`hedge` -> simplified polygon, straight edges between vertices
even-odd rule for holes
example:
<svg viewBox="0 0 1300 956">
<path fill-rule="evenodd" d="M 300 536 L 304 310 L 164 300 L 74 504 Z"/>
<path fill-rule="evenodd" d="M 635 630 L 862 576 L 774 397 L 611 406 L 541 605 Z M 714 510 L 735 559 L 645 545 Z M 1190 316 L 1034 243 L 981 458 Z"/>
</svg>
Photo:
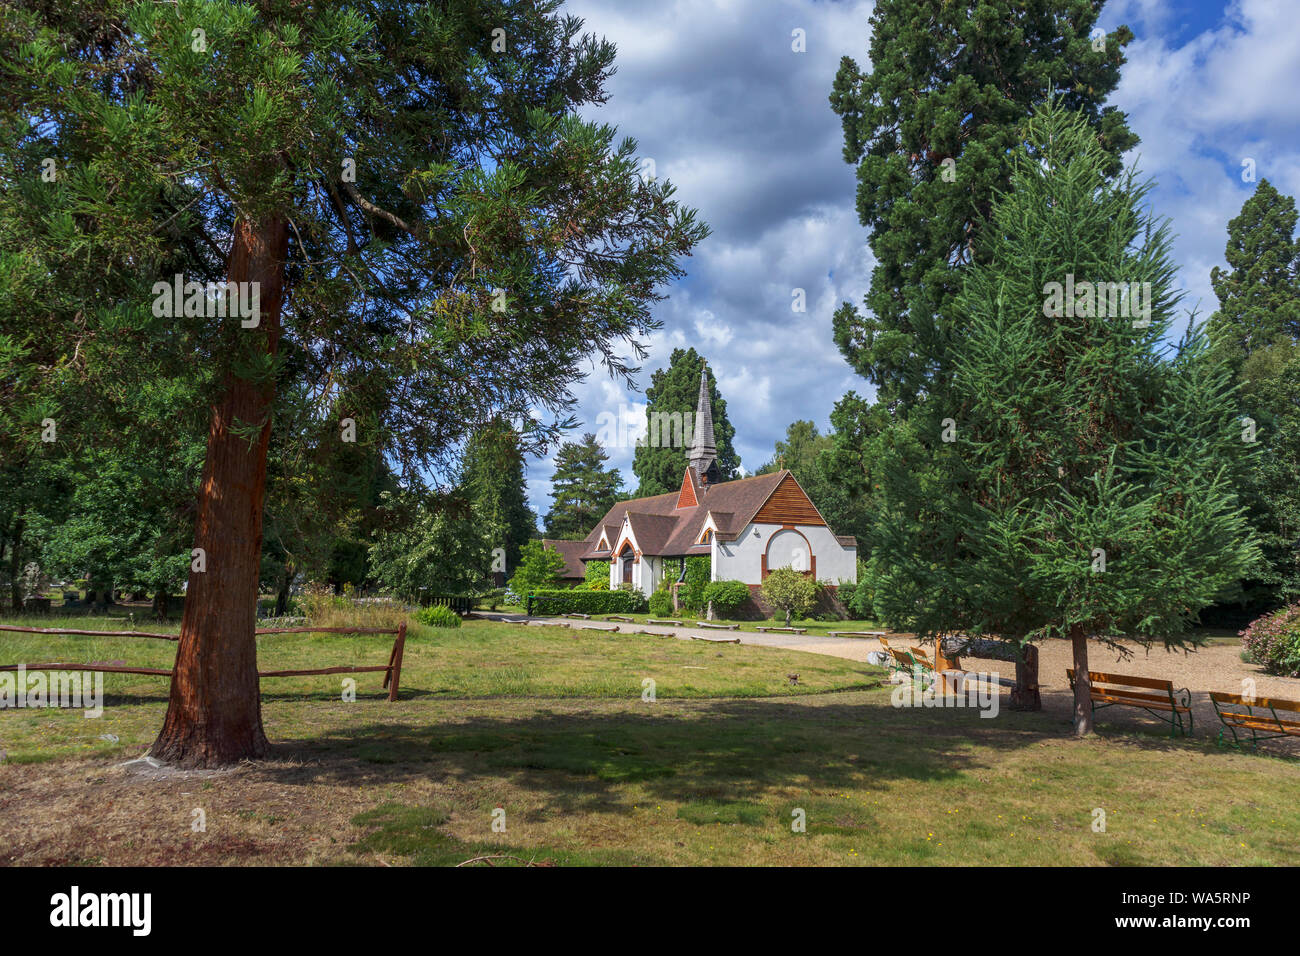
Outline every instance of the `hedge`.
<svg viewBox="0 0 1300 956">
<path fill-rule="evenodd" d="M 529 599 L 531 614 L 560 614 L 567 613 L 612 614 L 642 613 L 647 609 L 646 599 L 639 591 L 621 590 L 600 591 L 580 590 L 538 590 L 531 592 Z"/>
</svg>

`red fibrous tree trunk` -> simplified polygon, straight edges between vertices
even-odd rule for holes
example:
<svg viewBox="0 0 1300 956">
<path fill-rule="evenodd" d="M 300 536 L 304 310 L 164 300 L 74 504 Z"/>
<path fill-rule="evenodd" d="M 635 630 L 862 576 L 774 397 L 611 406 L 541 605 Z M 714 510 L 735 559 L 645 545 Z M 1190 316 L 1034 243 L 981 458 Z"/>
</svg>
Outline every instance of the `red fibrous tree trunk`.
<svg viewBox="0 0 1300 956">
<path fill-rule="evenodd" d="M 255 381 L 240 377 L 233 368 L 226 372 L 223 395 L 213 409 L 198 505 L 195 546 L 203 551 L 204 571 L 191 568 L 165 725 L 150 751 L 155 758 L 184 767 L 211 767 L 264 756 L 270 748 L 261 721 L 255 633 L 267 457 L 274 392 L 273 380 Z M 238 329 L 241 335 L 256 336 L 257 346 L 273 356 L 277 347 L 288 231 L 283 218 L 254 222 L 240 218 L 236 224 L 227 273 L 229 282 L 257 282 L 260 287 L 259 321 L 256 327 Z M 252 440 L 235 432 L 261 425 Z"/>
<path fill-rule="evenodd" d="M 1073 727 L 1075 736 L 1082 737 L 1090 735 L 1093 731 L 1093 720 L 1091 698 L 1091 683 L 1089 674 L 1087 638 L 1084 628 L 1076 624 L 1071 630 L 1074 676 L 1074 696 Z"/>
</svg>

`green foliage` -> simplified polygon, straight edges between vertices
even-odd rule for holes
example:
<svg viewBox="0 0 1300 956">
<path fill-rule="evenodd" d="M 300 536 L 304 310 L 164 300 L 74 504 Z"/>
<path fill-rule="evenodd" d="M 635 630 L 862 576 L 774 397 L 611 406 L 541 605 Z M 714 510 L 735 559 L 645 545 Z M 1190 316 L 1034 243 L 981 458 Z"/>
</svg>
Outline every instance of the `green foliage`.
<svg viewBox="0 0 1300 956">
<path fill-rule="evenodd" d="M 365 457 L 364 482 L 388 461 L 413 495 L 433 476 L 451 476 L 466 441 L 495 421 L 523 421 L 518 450 L 535 452 L 563 435 L 589 355 L 599 354 L 615 377 L 629 377 L 625 348 L 659 327 L 651 308 L 708 228 L 675 200 L 670 182 L 641 176 L 636 141 L 582 112 L 604 98 L 616 51 L 551 1 L 440 4 L 150 3 L 108 0 L 90 5 L 0 5 L 0 76 L 10 95 L 0 101 L 0 458 L 5 470 L 118 445 L 126 433 L 143 443 L 173 433 L 202 442 L 212 410 L 253 383 L 273 402 L 213 434 L 240 438 L 270 427 L 269 484 L 242 481 L 220 490 L 239 498 L 214 516 L 267 514 L 268 576 L 284 587 L 309 564 L 340 580 L 363 574 L 360 543 L 370 540 L 375 580 L 407 594 L 422 586 L 460 593 L 486 573 L 478 523 L 496 525 L 485 546 L 517 548 L 525 534 L 516 499 L 488 508 L 471 481 L 476 523 L 451 527 L 442 513 L 417 515 L 411 527 L 365 527 L 374 500 L 334 495 L 351 462 Z M 243 235 L 281 268 L 261 281 L 284 293 L 263 298 L 257 331 L 195 308 L 156 315 L 155 282 L 246 279 L 230 237 Z M 1 543 L 17 542 L 16 558 L 33 553 L 30 514 L 0 502 Z M 257 586 L 247 579 L 219 593 L 224 603 Z M 58 424 L 58 442 L 41 442 L 44 419 Z M 491 49 L 500 26 L 510 29 L 505 49 Z M 355 426 L 355 442 L 338 440 L 344 420 Z M 202 28 L 207 48 L 194 49 L 191 32 Z"/>
<path fill-rule="evenodd" d="M 1260 665 L 1267 673 L 1288 677 L 1300 677 L 1300 604 L 1294 604 L 1257 619 L 1241 632 L 1243 647 L 1250 661 Z"/>
<path fill-rule="evenodd" d="M 388 508 L 388 525 L 379 532 L 370 550 L 372 571 L 379 585 L 410 601 L 416 601 L 421 591 L 432 594 L 472 594 L 483 581 L 491 560 L 491 543 L 468 502 L 453 495 L 422 502 L 410 495 L 385 494 L 384 501 Z"/>
<path fill-rule="evenodd" d="M 1294 198 L 1280 194 L 1267 180 L 1262 180 L 1229 225 L 1225 256 L 1230 269 L 1213 269 L 1211 278 L 1220 306 L 1207 323 L 1212 351 L 1229 363 L 1242 387 L 1239 397 L 1240 414 L 1253 420 L 1261 453 L 1239 487 L 1250 508 L 1252 526 L 1259 532 L 1264 559 L 1257 582 L 1245 582 L 1247 600 L 1294 601 L 1300 592 L 1300 464 L 1300 406 L 1294 399 L 1300 388 L 1300 242 L 1294 236 L 1298 218 Z"/>
<path fill-rule="evenodd" d="M 977 4 L 929 0 L 878 0 L 871 13 L 870 69 L 844 56 L 829 101 L 842 120 L 845 161 L 857 167 L 857 210 L 876 260 L 864 313 L 846 302 L 834 315 L 835 342 L 853 366 L 879 388 L 882 401 L 915 402 L 933 381 L 948 378 L 950 348 L 963 319 L 952 303 L 961 286 L 960 268 L 979 259 L 977 242 L 989 219 L 994 197 L 1010 184 L 1010 157 L 1022 124 L 1035 105 L 1055 95 L 1084 116 L 1104 155 L 1103 173 L 1118 173 L 1121 154 L 1138 143 L 1122 112 L 1102 105 L 1117 85 L 1124 47 L 1133 37 L 1126 26 L 1105 36 L 1104 49 L 1096 50 L 1090 36 L 1104 3 L 1051 0 L 1025 5 L 1021 0 L 986 0 Z"/>
<path fill-rule="evenodd" d="M 593 560 L 586 563 L 584 574 L 584 585 L 587 589 L 596 590 L 609 590 L 610 562 L 602 560 Z"/>
<path fill-rule="evenodd" d="M 1300 240 L 1296 239 L 1297 212 L 1294 198 L 1280 193 L 1266 178 L 1260 181 L 1235 218 L 1229 221 L 1225 256 L 1229 269 L 1212 268 L 1211 281 L 1220 306 L 1207 322 L 1213 350 L 1221 353 L 1237 372 L 1253 353 L 1278 341 L 1300 339 Z"/>
<path fill-rule="evenodd" d="M 761 594 L 769 604 L 785 613 L 785 624 L 789 626 L 792 616 L 801 617 L 815 605 L 819 595 L 819 585 L 811 577 L 790 567 L 772 569 L 761 586 Z"/>
<path fill-rule="evenodd" d="M 965 630 L 1026 640 L 1071 635 L 1180 643 L 1199 609 L 1253 565 L 1259 555 L 1232 483 L 1247 462 L 1227 371 L 1209 356 L 1203 335 L 1192 335 L 1170 356 L 1163 344 L 1177 304 L 1167 229 L 1142 208 L 1148 187 L 1129 174 L 1112 181 L 1109 156 L 1085 119 L 1052 103 L 1031 118 L 1014 158 L 1011 188 L 996 206 L 979 263 L 968 270 L 958 305 L 968 324 L 963 346 L 953 360 L 952 386 L 932 395 L 882 442 L 882 509 L 872 562 L 878 573 L 876 604 L 891 625 L 927 634 Z M 1088 307 L 1082 292 L 1070 317 L 1049 290 L 1072 275 L 1075 282 L 1149 283 L 1148 309 L 1131 316 Z"/>
<path fill-rule="evenodd" d="M 694 416 L 698 403 L 700 375 L 705 360 L 694 348 L 678 349 L 673 350 L 667 367 L 652 373 L 650 386 L 646 390 L 647 416 L 660 415 L 670 416 L 688 415 L 693 428 Z M 687 462 L 687 451 L 692 435 L 689 431 L 679 440 L 674 426 L 661 428 L 657 446 L 648 443 L 638 445 L 634 451 L 633 470 L 639 481 L 638 497 L 679 491 Z M 713 371 L 709 370 L 708 378 L 717 453 L 717 464 L 723 482 L 737 477 L 740 460 L 733 445 L 735 430 L 727 415 L 727 402 L 721 397 Z"/>
<path fill-rule="evenodd" d="M 848 611 L 851 618 L 862 620 L 872 619 L 875 613 L 874 608 L 876 589 L 869 563 L 860 558 L 857 562 L 857 580 L 853 584 L 846 581 L 840 581 L 837 591 L 838 598 Z"/>
<path fill-rule="evenodd" d="M 648 598 L 648 611 L 654 618 L 668 618 L 673 612 L 671 593 L 668 589 L 661 586 Z"/>
<path fill-rule="evenodd" d="M 747 585 L 740 581 L 732 580 L 711 581 L 704 588 L 702 594 L 702 601 L 706 607 L 711 603 L 715 611 L 725 615 L 743 606 L 750 598 L 750 591 Z"/>
<path fill-rule="evenodd" d="M 476 432 L 467 445 L 460 486 L 463 494 L 472 504 L 495 548 L 504 549 L 507 569 L 519 565 L 522 547 L 536 534 L 535 516 L 527 503 L 524 457 L 518 435 L 508 422 L 496 418 Z"/>
<path fill-rule="evenodd" d="M 446 628 L 457 628 L 461 626 L 462 622 L 460 615 L 448 607 L 441 605 L 431 605 L 417 609 L 413 616 L 419 623 L 433 627 Z"/>
<path fill-rule="evenodd" d="M 580 442 L 564 442 L 557 452 L 551 495 L 553 504 L 545 519 L 548 537 L 576 540 L 584 538 L 622 496 L 622 477 L 617 469 L 604 469 L 608 456 L 597 442 L 595 434 L 585 433 Z"/>
<path fill-rule="evenodd" d="M 621 614 L 642 613 L 647 610 L 646 598 L 637 590 L 587 591 L 574 589 L 570 590 L 537 590 L 530 593 L 535 597 L 532 605 L 533 613 L 553 615 L 567 613 L 608 614 Z"/>
<path fill-rule="evenodd" d="M 682 610 L 697 613 L 703 612 L 705 608 L 704 591 L 711 579 L 711 558 L 704 555 L 693 555 L 686 558 L 686 572 L 684 582 L 678 591 L 678 603 Z M 666 568 L 664 578 L 669 584 L 677 579 L 676 574 L 670 575 Z"/>
<path fill-rule="evenodd" d="M 528 594 L 540 590 L 556 588 L 560 581 L 565 565 L 564 557 L 555 550 L 545 547 L 540 540 L 533 540 L 523 546 L 520 563 L 509 580 L 510 589 L 522 598 Z"/>
</svg>

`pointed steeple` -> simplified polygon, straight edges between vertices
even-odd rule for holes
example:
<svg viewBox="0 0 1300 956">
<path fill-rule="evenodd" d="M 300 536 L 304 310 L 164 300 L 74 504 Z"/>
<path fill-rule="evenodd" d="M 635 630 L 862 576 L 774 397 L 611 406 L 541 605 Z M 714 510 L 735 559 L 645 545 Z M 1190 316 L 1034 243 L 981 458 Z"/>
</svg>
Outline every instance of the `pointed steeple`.
<svg viewBox="0 0 1300 956">
<path fill-rule="evenodd" d="M 707 366 L 702 368 L 692 441 L 688 451 L 689 466 L 703 479 L 711 483 L 717 480 L 716 456 L 717 456 L 708 383 Z"/>
</svg>

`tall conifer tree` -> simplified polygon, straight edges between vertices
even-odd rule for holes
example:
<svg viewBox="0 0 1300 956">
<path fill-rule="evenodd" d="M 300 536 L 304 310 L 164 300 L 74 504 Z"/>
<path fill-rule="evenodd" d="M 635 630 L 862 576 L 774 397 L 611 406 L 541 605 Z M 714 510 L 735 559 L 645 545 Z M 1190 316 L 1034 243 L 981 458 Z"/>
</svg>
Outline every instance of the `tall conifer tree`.
<svg viewBox="0 0 1300 956">
<path fill-rule="evenodd" d="M 647 441 L 637 446 L 634 453 L 633 471 L 639 481 L 638 496 L 665 494 L 679 489 L 687 462 L 687 455 L 699 394 L 700 373 L 705 364 L 703 357 L 693 348 L 673 350 L 667 367 L 652 373 L 651 384 L 646 390 L 648 420 L 651 426 Z M 721 396 L 713 370 L 708 369 L 708 383 L 717 452 L 717 464 L 723 482 L 737 477 L 740 461 L 733 447 L 735 429 L 727 416 L 727 403 Z M 675 425 L 677 421 L 692 423 L 683 429 Z M 656 415 L 661 416 L 655 428 Z"/>
<path fill-rule="evenodd" d="M 96 420 L 78 417 L 59 384 L 128 335 L 132 360 L 149 370 L 165 357 L 189 364 L 210 415 L 193 544 L 205 557 L 191 568 L 170 703 L 153 755 L 184 766 L 215 766 L 265 754 L 254 636 L 268 445 L 288 376 L 300 374 L 336 440 L 371 444 L 413 485 L 494 416 L 520 420 L 538 407 L 559 416 L 573 407 L 571 388 L 592 351 L 619 377 L 631 374 L 620 352 L 656 326 L 649 307 L 707 229 L 674 200 L 671 184 L 639 177 L 635 141 L 577 115 L 583 105 L 603 102 L 615 48 L 582 32 L 580 19 L 559 14 L 559 0 L 476 0 L 448 5 L 381 0 L 359 5 L 304 4 L 293 0 L 147 2 L 107 0 L 89 13 L 57 4 L 0 7 L 0 80 L 15 94 L 0 105 L 0 244 L 8 271 L 0 286 L 0 364 L 18 410 L 0 447 L 38 446 L 40 420 L 54 418 L 69 438 Z M 165 290 L 183 266 L 185 282 L 228 281 L 255 310 L 216 314 L 216 290 L 185 291 L 184 308 Z M 539 446 L 559 434 L 549 427 L 528 437 Z"/>
<path fill-rule="evenodd" d="M 553 504 L 545 519 L 548 536 L 553 538 L 578 540 L 584 538 L 622 495 L 622 479 L 618 469 L 606 469 L 607 455 L 592 433 L 585 433 L 580 442 L 564 442 L 557 452 L 551 497 Z"/>
<path fill-rule="evenodd" d="M 952 386 L 930 394 L 896 433 L 883 472 L 889 491 L 875 558 L 885 578 L 878 594 L 923 634 L 992 634 L 1021 644 L 1055 637 L 1071 640 L 1076 678 L 1074 728 L 1080 736 L 1092 731 L 1088 645 L 1127 639 L 1181 646 L 1197 613 L 1259 556 L 1232 483 L 1248 457 L 1227 368 L 1209 357 L 1203 335 L 1191 336 L 1170 358 L 1160 354 L 1176 303 L 1167 229 L 1140 208 L 1147 189 L 1130 175 L 1109 181 L 1109 156 L 1086 119 L 1053 103 L 1033 116 L 1014 158 L 1010 187 L 996 205 L 982 260 L 967 271 L 958 306 L 970 322 L 961 349 L 954 353 Z"/>
</svg>

